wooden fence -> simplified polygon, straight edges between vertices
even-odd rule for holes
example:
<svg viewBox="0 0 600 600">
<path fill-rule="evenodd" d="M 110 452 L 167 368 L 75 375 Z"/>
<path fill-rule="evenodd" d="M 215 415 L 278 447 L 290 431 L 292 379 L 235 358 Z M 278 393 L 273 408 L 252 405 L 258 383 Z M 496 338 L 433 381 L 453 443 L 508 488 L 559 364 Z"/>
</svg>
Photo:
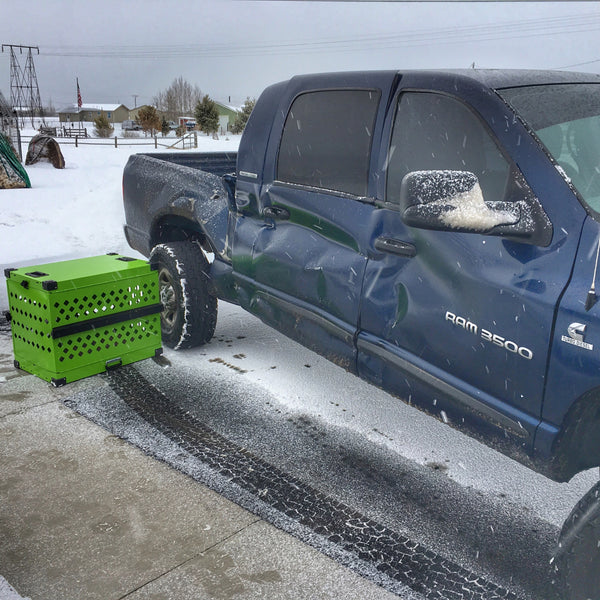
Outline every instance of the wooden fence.
<svg viewBox="0 0 600 600">
<path fill-rule="evenodd" d="M 189 149 L 198 147 L 197 138 L 197 132 L 193 131 L 180 138 L 170 138 L 159 136 L 139 138 L 123 137 L 116 136 L 109 138 L 95 138 L 76 135 L 68 137 L 61 137 L 57 140 L 60 145 L 73 145 L 78 148 L 81 145 L 92 145 L 120 147 L 131 146 L 154 146 L 155 150 L 161 147 L 171 149 Z M 21 136 L 21 142 L 28 145 L 33 136 Z"/>
</svg>

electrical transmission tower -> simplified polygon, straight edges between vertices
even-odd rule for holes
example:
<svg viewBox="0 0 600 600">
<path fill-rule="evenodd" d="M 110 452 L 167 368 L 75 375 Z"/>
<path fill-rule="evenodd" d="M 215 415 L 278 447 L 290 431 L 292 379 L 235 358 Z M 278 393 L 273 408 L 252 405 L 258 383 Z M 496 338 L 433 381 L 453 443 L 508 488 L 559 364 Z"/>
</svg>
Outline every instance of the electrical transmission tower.
<svg viewBox="0 0 600 600">
<path fill-rule="evenodd" d="M 33 49 L 39 54 L 39 47 L 6 44 L 2 44 L 2 53 L 6 48 L 10 49 L 10 73 L 11 103 L 14 110 L 20 115 L 22 127 L 24 123 L 27 113 L 30 117 L 32 127 L 35 127 L 34 119 L 37 115 L 42 119 L 42 123 L 45 125 L 44 118 L 37 77 L 33 60 Z M 15 49 L 18 49 L 21 55 L 25 49 L 27 52 L 27 57 L 24 70 L 20 66 Z"/>
</svg>

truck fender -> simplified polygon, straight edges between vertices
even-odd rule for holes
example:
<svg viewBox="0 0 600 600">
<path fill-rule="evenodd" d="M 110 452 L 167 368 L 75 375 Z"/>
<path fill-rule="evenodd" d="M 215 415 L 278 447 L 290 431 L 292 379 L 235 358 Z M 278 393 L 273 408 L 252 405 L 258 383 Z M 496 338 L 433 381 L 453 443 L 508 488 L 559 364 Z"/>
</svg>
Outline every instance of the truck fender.
<svg viewBox="0 0 600 600">
<path fill-rule="evenodd" d="M 552 477 L 558 481 L 568 481 L 579 472 L 593 467 L 600 466 L 600 386 L 588 391 L 575 401 L 564 418 L 562 427 L 552 447 Z"/>
</svg>

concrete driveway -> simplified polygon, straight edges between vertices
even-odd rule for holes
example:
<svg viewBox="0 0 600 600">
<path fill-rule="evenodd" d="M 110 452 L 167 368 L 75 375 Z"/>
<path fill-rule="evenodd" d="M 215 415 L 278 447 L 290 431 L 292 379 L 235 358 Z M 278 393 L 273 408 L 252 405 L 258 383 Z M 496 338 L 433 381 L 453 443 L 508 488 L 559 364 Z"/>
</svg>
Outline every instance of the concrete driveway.
<svg viewBox="0 0 600 600">
<path fill-rule="evenodd" d="M 395 597 L 183 474 L 147 455 L 64 406 L 65 397 L 104 385 L 98 376 L 55 389 L 37 378 L 14 369 L 10 333 L 5 325 L 0 331 L 0 574 L 5 580 L 0 588 L 7 598 L 29 597 L 33 600 L 129 599 L 133 600 L 261 598 L 278 599 L 383 599 Z"/>
</svg>

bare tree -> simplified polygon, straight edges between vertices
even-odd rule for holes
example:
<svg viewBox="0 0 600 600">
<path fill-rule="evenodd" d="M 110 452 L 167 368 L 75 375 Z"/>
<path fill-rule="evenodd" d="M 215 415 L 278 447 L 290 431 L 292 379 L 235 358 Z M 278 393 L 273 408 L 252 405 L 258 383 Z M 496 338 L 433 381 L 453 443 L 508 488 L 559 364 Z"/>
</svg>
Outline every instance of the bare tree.
<svg viewBox="0 0 600 600">
<path fill-rule="evenodd" d="M 181 76 L 178 76 L 167 89 L 159 92 L 153 99 L 153 104 L 170 120 L 175 120 L 180 116 L 191 116 L 197 103 L 202 99 L 202 93 L 200 89 L 197 85 L 193 86 Z"/>
</svg>

